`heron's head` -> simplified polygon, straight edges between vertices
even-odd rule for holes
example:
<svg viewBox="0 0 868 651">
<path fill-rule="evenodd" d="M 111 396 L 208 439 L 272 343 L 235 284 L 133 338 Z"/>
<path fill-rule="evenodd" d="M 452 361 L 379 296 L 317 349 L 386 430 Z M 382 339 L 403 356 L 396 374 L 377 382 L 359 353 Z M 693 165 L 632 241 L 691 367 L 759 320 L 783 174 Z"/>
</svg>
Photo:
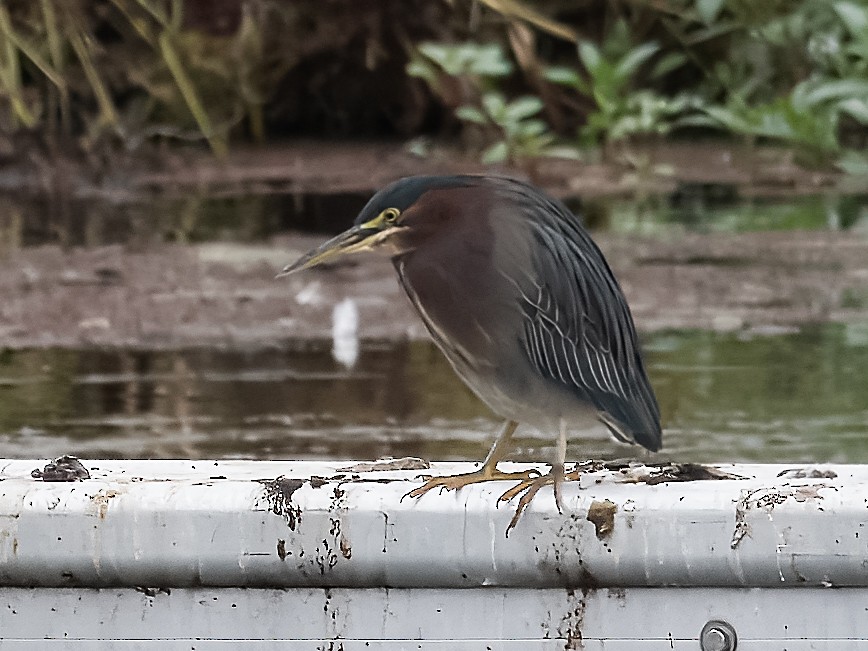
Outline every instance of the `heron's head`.
<svg viewBox="0 0 868 651">
<path fill-rule="evenodd" d="M 466 192 L 432 192 L 444 190 L 472 189 L 474 177 L 460 176 L 416 176 L 401 179 L 387 186 L 376 193 L 358 215 L 351 228 L 329 240 L 284 268 L 279 275 L 284 276 L 300 270 L 310 268 L 343 255 L 360 251 L 381 250 L 392 256 L 400 254 L 414 247 L 429 232 L 442 227 L 442 222 L 467 212 L 468 207 L 461 197 Z"/>
</svg>

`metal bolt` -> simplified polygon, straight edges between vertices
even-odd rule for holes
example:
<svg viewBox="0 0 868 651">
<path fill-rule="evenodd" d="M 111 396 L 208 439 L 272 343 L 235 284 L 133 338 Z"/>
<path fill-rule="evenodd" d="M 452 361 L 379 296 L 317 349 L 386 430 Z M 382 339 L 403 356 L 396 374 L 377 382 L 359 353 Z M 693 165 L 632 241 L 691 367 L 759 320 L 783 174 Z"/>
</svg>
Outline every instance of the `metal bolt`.
<svg viewBox="0 0 868 651">
<path fill-rule="evenodd" d="M 737 636 L 734 628 L 728 622 L 717 620 L 713 620 L 706 623 L 701 632 L 700 637 L 700 644 L 702 651 L 735 651 L 737 646 Z"/>
</svg>

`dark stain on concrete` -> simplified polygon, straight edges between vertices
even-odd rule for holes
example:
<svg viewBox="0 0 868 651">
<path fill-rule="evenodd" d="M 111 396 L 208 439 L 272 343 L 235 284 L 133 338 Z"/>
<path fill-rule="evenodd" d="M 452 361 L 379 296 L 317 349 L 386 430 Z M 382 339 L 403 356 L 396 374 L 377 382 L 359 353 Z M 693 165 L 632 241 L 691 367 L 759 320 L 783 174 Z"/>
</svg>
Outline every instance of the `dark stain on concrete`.
<svg viewBox="0 0 868 651">
<path fill-rule="evenodd" d="M 88 470 L 77 457 L 69 455 L 64 455 L 45 465 L 42 470 L 34 469 L 31 473 L 31 477 L 48 482 L 72 482 L 85 480 L 90 478 L 90 474 Z"/>
<path fill-rule="evenodd" d="M 292 495 L 306 483 L 304 479 L 286 478 L 282 476 L 271 480 L 257 480 L 265 486 L 265 497 L 272 513 L 284 517 L 290 530 L 295 531 L 302 518 L 301 508 L 292 504 Z"/>
</svg>

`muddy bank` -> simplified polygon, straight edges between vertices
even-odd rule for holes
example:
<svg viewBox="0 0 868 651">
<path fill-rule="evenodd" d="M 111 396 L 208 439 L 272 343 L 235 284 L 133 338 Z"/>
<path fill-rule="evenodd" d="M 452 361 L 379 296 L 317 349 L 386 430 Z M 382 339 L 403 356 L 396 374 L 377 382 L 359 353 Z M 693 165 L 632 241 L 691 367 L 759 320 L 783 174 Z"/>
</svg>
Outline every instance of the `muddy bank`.
<svg viewBox="0 0 868 651">
<path fill-rule="evenodd" d="M 117 346 L 155 348 L 198 346 L 256 347 L 284 345 L 299 338 L 330 337 L 333 305 L 351 296 L 359 307 L 359 336 L 389 340 L 428 336 L 397 284 L 390 263 L 371 256 L 351 258 L 337 265 L 278 280 L 273 277 L 284 264 L 322 240 L 321 236 L 282 236 L 260 245 L 219 244 L 161 245 L 135 252 L 120 246 L 69 249 L 47 246 L 17 250 L 0 259 L 0 346 L 8 348 L 43 346 Z M 601 234 L 596 237 L 624 287 L 640 329 L 646 332 L 669 328 L 707 328 L 721 330 L 796 328 L 802 324 L 868 319 L 868 240 L 845 233 L 816 232 L 682 235 L 671 241 Z"/>
<path fill-rule="evenodd" d="M 262 149 L 240 148 L 233 151 L 224 164 L 197 151 L 164 158 L 160 170 L 138 172 L 131 176 L 131 188 L 141 192 L 189 193 L 193 189 L 223 196 L 263 192 L 370 192 L 399 177 L 418 174 L 501 173 L 529 179 L 560 197 L 671 193 L 679 183 L 735 185 L 746 195 L 767 196 L 795 193 L 815 193 L 835 185 L 840 177 L 832 171 L 807 170 L 795 164 L 791 152 L 773 148 L 750 148 L 734 143 L 719 142 L 664 143 L 631 147 L 628 151 L 612 154 L 609 160 L 594 162 L 552 158 L 536 159 L 521 167 L 484 166 L 466 152 L 453 147 L 434 146 L 426 157 L 412 155 L 401 142 L 331 143 L 312 141 L 295 141 Z"/>
<path fill-rule="evenodd" d="M 854 188 L 834 170 L 811 170 L 798 166 L 791 151 L 769 147 L 752 147 L 727 141 L 673 142 L 630 146 L 629 150 L 611 153 L 606 161 L 582 161 L 548 158 L 532 160 L 522 167 L 484 166 L 462 147 L 446 145 L 426 146 L 428 153 L 423 157 L 410 153 L 405 142 L 339 142 L 296 140 L 260 147 L 238 146 L 230 150 L 226 161 L 219 161 L 202 148 L 177 148 L 117 155 L 101 166 L 59 153 L 46 156 L 20 156 L 0 161 L 0 192 L 36 195 L 56 203 L 83 198 L 99 198 L 121 203 L 163 196 L 182 196 L 194 193 L 216 197 L 282 193 L 368 193 L 401 176 L 420 174 L 468 173 L 499 173 L 528 178 L 559 197 L 669 194 L 680 184 L 711 184 L 736 186 L 741 196 L 775 196 L 816 193 L 844 185 L 847 192 L 866 192 L 868 187 Z"/>
</svg>

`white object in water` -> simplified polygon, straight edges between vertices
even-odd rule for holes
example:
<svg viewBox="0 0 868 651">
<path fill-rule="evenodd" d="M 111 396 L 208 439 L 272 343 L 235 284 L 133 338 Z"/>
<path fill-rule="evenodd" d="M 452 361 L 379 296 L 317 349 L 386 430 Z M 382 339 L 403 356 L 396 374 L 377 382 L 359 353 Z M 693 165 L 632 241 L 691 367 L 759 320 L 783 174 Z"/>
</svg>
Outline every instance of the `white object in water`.
<svg viewBox="0 0 868 651">
<path fill-rule="evenodd" d="M 347 298 L 334 306 L 332 318 L 332 329 L 333 345 L 332 352 L 334 359 L 348 369 L 353 368 L 358 358 L 359 347 L 358 330 L 358 308 L 353 298 Z"/>
<path fill-rule="evenodd" d="M 321 282 L 315 281 L 308 284 L 300 291 L 296 294 L 295 299 L 299 305 L 316 305 L 322 302 Z"/>
</svg>

